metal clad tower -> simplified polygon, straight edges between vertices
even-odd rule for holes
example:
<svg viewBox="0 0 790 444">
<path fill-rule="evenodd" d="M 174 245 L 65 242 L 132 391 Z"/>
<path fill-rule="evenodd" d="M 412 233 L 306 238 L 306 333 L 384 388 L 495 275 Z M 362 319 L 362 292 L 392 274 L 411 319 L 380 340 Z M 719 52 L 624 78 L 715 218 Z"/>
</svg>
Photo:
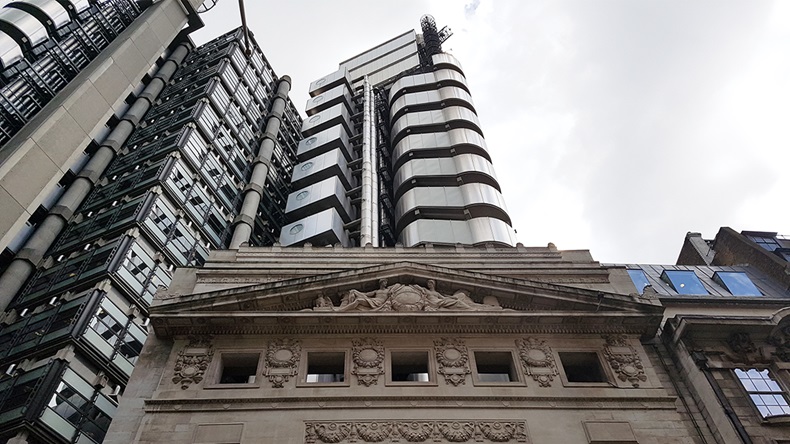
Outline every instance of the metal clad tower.
<svg viewBox="0 0 790 444">
<path fill-rule="evenodd" d="M 289 223 L 282 230 L 280 242 L 286 246 L 310 243 L 315 245 L 378 246 L 437 244 L 484 244 L 515 245 L 516 241 L 462 68 L 452 55 L 441 52 L 441 42 L 451 35 L 446 28 L 439 31 L 432 17 L 426 16 L 421 19 L 423 35 L 410 31 L 341 63 L 339 70 L 312 83 L 306 109 L 308 117 L 302 129 L 305 138 L 300 144 L 298 152 L 300 164 L 296 166 L 292 180 L 294 191 L 289 195 L 286 210 Z"/>
<path fill-rule="evenodd" d="M 114 130 L 93 158 L 108 162 L 107 170 L 95 171 L 96 184 L 74 211 L 49 249 L 45 248 L 21 291 L 8 293 L 8 286 L 0 289 L 10 299 L 9 309 L 0 315 L 0 366 L 6 372 L 0 381 L 0 442 L 25 435 L 30 443 L 101 442 L 148 334 L 148 309 L 158 289 L 169 286 L 176 267 L 202 265 L 212 249 L 228 248 L 233 238 L 250 245 L 272 245 L 278 238 L 300 135 L 301 119 L 288 97 L 290 78 L 277 76 L 253 38 L 246 52 L 242 29 L 234 30 L 194 49 L 187 41 L 174 49 L 121 119 L 125 124 Z M 106 143 L 117 147 L 117 156 L 107 153 Z M 127 140 L 118 134 L 128 128 Z M 15 270 L 10 267 L 0 280 Z"/>
</svg>

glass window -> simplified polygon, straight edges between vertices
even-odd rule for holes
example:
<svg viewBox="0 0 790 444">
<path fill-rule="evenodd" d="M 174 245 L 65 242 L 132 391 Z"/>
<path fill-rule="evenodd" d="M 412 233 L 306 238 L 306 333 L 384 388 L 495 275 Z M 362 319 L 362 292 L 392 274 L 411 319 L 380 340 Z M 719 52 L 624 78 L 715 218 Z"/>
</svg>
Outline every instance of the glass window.
<svg viewBox="0 0 790 444">
<path fill-rule="evenodd" d="M 260 357 L 259 353 L 223 353 L 221 356 L 221 366 L 218 384 L 247 384 L 254 383 L 257 373 L 257 369 Z"/>
<path fill-rule="evenodd" d="M 176 218 L 174 213 L 169 204 L 165 203 L 160 196 L 155 203 L 145 223 L 152 231 L 159 241 L 164 242 L 170 235 L 175 228 Z"/>
<path fill-rule="evenodd" d="M 790 262 L 790 248 L 776 248 L 773 253 L 779 257 L 789 262 Z"/>
<path fill-rule="evenodd" d="M 391 368 L 390 376 L 392 382 L 429 382 L 429 359 L 427 351 L 401 351 L 401 352 L 391 352 Z"/>
<path fill-rule="evenodd" d="M 687 295 L 705 295 L 709 294 L 702 283 L 696 275 L 694 271 L 688 270 L 664 270 L 661 276 L 661 279 L 669 284 L 677 293 Z"/>
<path fill-rule="evenodd" d="M 761 247 L 769 251 L 773 251 L 780 247 L 779 243 L 777 241 L 774 237 L 749 235 L 747 237 L 756 243 Z"/>
<path fill-rule="evenodd" d="M 185 199 L 187 191 L 191 188 L 194 182 L 191 176 L 178 162 L 166 182 L 175 195 L 182 201 Z"/>
<path fill-rule="evenodd" d="M 752 402 L 759 411 L 762 417 L 765 418 L 776 416 L 790 415 L 790 408 L 786 395 L 776 380 L 771 374 L 768 369 L 757 369 L 751 368 L 745 370 L 735 369 L 735 373 L 741 384 L 748 393 Z"/>
<path fill-rule="evenodd" d="M 479 382 L 501 383 L 514 382 L 518 381 L 517 372 L 515 368 L 511 353 L 507 351 L 474 351 L 476 376 Z"/>
<path fill-rule="evenodd" d="M 342 352 L 307 352 L 307 372 L 305 380 L 308 383 L 339 383 L 345 381 L 345 369 L 346 353 Z"/>
<path fill-rule="evenodd" d="M 144 285 L 147 281 L 148 277 L 155 265 L 154 261 L 144 247 L 135 242 L 129 250 L 123 263 L 122 266 L 133 280 L 126 280 L 128 284 L 132 286 L 138 293 L 142 291 Z"/>
<path fill-rule="evenodd" d="M 61 382 L 52 397 L 48 406 L 56 413 L 74 425 L 79 427 L 85 408 L 90 404 L 88 400 L 66 383 Z"/>
<path fill-rule="evenodd" d="M 135 364 L 141 352 L 145 338 L 145 334 L 135 324 L 131 324 L 129 330 L 125 335 L 123 341 L 120 346 L 119 353 L 127 359 L 130 363 Z M 142 340 L 138 337 L 142 334 Z M 139 332 L 141 334 L 134 334 Z"/>
<path fill-rule="evenodd" d="M 558 352 L 565 376 L 568 382 L 573 383 L 607 382 L 608 380 L 601 366 L 600 360 L 596 352 Z"/>
<path fill-rule="evenodd" d="M 628 269 L 628 273 L 637 290 L 640 295 L 644 293 L 644 288 L 650 284 L 643 270 L 633 269 Z"/>
<path fill-rule="evenodd" d="M 762 294 L 745 272 L 722 272 L 720 271 L 713 274 L 714 281 L 728 290 L 733 296 L 762 296 Z"/>
</svg>

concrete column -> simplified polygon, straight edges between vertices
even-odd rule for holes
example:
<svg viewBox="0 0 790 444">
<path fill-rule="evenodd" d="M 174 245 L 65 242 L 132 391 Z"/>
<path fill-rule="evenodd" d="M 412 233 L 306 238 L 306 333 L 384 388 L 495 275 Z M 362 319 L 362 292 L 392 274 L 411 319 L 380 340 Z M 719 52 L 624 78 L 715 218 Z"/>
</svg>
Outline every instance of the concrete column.
<svg viewBox="0 0 790 444">
<path fill-rule="evenodd" d="M 266 120 L 263 139 L 258 151 L 250 180 L 244 192 L 244 199 L 240 213 L 234 221 L 235 225 L 229 248 L 237 250 L 242 243 L 249 242 L 253 229 L 254 222 L 262 196 L 266 178 L 268 174 L 277 136 L 280 130 L 282 117 L 286 104 L 287 97 L 291 87 L 291 78 L 286 75 L 280 79 L 275 97 Z"/>
<path fill-rule="evenodd" d="M 128 109 L 118 124 L 107 136 L 99 148 L 77 175 L 78 176 L 58 200 L 50 212 L 38 226 L 0 278 L 0 310 L 5 310 L 29 278 L 67 224 L 114 158 L 116 153 L 130 136 L 136 125 L 149 109 L 152 103 L 187 55 L 190 49 L 184 44 L 180 44 L 171 54 L 144 91 L 145 97 L 139 97 Z"/>
</svg>

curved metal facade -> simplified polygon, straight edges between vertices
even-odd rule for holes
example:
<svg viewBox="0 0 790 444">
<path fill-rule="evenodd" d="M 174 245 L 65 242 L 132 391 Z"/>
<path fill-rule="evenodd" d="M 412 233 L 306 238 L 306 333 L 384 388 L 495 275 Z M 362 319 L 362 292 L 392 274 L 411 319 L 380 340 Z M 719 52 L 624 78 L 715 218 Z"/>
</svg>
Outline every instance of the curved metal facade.
<svg viewBox="0 0 790 444">
<path fill-rule="evenodd" d="M 306 109 L 308 116 L 302 128 L 305 138 L 298 147 L 299 165 L 292 176 L 293 192 L 289 197 L 286 211 L 289 223 L 281 232 L 280 243 L 285 246 L 306 244 L 356 246 L 370 244 L 374 247 L 401 244 L 411 246 L 429 243 L 474 245 L 492 242 L 501 245 L 516 245 L 515 237 L 463 70 L 455 57 L 445 53 L 433 54 L 429 63 L 414 66 L 412 61 L 424 45 L 413 33 L 406 33 L 342 63 L 339 70 L 312 83 Z"/>
<path fill-rule="evenodd" d="M 477 244 L 489 242 L 511 245 L 515 245 L 515 237 L 502 195 L 486 147 L 479 121 L 460 64 L 449 54 L 434 55 L 436 71 L 402 78 L 395 82 L 389 93 L 391 124 L 391 140 L 393 147 L 393 194 L 395 198 L 395 224 L 400 242 L 408 247 L 426 243 L 454 243 Z"/>
</svg>

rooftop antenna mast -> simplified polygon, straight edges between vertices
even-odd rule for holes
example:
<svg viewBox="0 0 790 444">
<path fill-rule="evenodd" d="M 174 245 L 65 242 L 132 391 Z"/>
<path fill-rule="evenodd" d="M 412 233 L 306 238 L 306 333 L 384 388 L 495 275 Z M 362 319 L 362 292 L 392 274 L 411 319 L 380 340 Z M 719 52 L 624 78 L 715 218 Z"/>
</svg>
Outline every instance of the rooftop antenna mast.
<svg viewBox="0 0 790 444">
<path fill-rule="evenodd" d="M 249 29 L 247 25 L 246 15 L 245 8 L 243 0 L 239 0 L 239 10 L 241 21 L 241 25 L 244 36 L 244 48 L 245 54 L 249 56 L 251 52 L 249 40 Z M 205 0 L 198 8 L 197 12 L 200 14 L 207 12 L 214 8 L 219 2 L 219 0 Z"/>
<path fill-rule="evenodd" d="M 426 14 L 422 16 L 420 20 L 423 39 L 423 44 L 420 52 L 423 66 L 432 66 L 432 56 L 442 52 L 442 44 L 452 35 L 452 31 L 446 26 L 439 30 L 434 19 L 431 15 Z"/>
</svg>

